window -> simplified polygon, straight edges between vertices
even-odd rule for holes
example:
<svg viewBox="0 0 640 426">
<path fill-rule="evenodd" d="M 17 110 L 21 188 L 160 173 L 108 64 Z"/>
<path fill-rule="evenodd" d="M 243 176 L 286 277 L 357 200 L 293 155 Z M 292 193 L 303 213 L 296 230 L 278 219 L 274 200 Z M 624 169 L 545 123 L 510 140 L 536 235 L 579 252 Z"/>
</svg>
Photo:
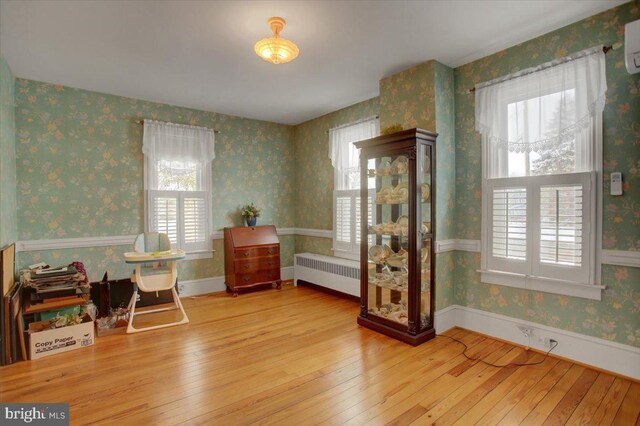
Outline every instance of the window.
<svg viewBox="0 0 640 426">
<path fill-rule="evenodd" d="M 379 120 L 375 117 L 329 130 L 329 157 L 334 168 L 333 217 L 333 251 L 335 256 L 359 260 L 361 223 L 360 207 L 360 163 L 359 152 L 352 143 L 379 136 Z M 368 198 L 370 223 L 373 224 L 373 204 L 375 195 L 373 189 Z"/>
<path fill-rule="evenodd" d="M 476 92 L 476 127 L 483 137 L 483 190 L 482 281 L 492 283 L 599 299 L 601 290 L 599 261 L 600 228 L 598 219 L 601 215 L 601 175 L 602 141 L 601 122 L 606 89 L 604 54 L 600 48 L 593 48 L 554 62 L 510 76 L 478 85 Z"/>
<path fill-rule="evenodd" d="M 211 251 L 211 207 L 210 196 L 211 174 L 211 161 L 214 155 L 213 146 L 213 131 L 198 127 L 177 125 L 145 120 L 143 151 L 145 155 L 145 190 L 146 229 L 167 234 L 173 246 L 191 253 Z"/>
</svg>

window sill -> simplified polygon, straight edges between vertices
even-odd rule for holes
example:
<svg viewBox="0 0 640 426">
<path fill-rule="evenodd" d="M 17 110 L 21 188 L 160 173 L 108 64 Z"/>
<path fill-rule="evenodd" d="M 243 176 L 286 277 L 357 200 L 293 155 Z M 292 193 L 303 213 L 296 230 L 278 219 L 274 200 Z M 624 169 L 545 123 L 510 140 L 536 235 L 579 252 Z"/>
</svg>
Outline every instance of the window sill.
<svg viewBox="0 0 640 426">
<path fill-rule="evenodd" d="M 212 259 L 215 252 L 215 250 L 201 250 L 203 251 L 199 251 L 187 252 L 185 260 L 193 260 L 208 259 Z"/>
<path fill-rule="evenodd" d="M 330 250 L 332 251 L 334 256 L 337 257 L 350 260 L 359 261 L 360 257 L 359 253 L 355 254 L 349 251 L 341 250 L 333 248 Z"/>
<path fill-rule="evenodd" d="M 592 285 L 562 280 L 538 277 L 521 274 L 490 270 L 477 270 L 481 275 L 481 282 L 486 283 L 549 293 L 554 294 L 570 296 L 600 301 L 602 296 L 602 291 L 606 287 L 599 285 Z"/>
</svg>

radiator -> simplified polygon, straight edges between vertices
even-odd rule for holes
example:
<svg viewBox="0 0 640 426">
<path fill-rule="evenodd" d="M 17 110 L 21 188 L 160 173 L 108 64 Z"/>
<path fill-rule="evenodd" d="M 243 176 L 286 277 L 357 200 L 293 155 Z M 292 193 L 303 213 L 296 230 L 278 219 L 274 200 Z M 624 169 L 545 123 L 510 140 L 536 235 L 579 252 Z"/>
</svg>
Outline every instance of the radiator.
<svg viewBox="0 0 640 426">
<path fill-rule="evenodd" d="M 302 253 L 294 255 L 294 279 L 297 286 L 297 280 L 301 280 L 344 293 L 359 297 L 360 293 L 360 275 L 359 262 L 345 259 L 308 253 Z"/>
</svg>

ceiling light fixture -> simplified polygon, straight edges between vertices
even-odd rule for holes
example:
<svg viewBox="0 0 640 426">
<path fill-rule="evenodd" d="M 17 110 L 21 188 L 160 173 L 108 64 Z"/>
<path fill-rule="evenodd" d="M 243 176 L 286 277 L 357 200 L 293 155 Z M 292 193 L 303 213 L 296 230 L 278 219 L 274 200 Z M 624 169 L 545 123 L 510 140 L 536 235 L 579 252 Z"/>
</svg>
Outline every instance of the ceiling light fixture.
<svg viewBox="0 0 640 426">
<path fill-rule="evenodd" d="M 299 50 L 297 46 L 292 42 L 286 39 L 281 38 L 280 34 L 286 23 L 285 19 L 278 17 L 270 17 L 267 21 L 275 36 L 263 39 L 257 42 L 254 47 L 256 54 L 266 61 L 276 64 L 280 64 L 290 62 L 298 56 Z"/>
</svg>

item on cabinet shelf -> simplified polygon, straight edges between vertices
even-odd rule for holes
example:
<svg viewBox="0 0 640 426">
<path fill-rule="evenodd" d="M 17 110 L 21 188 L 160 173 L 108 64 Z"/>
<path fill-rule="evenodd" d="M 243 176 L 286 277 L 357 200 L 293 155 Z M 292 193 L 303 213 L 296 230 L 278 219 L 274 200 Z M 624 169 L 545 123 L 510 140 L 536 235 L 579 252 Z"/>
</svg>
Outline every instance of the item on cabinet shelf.
<svg viewBox="0 0 640 426">
<path fill-rule="evenodd" d="M 386 269 L 385 272 L 375 273 L 375 275 L 369 278 L 369 284 L 393 290 L 406 292 L 408 288 L 408 276 L 407 272 L 402 271 L 398 271 L 390 272 Z"/>
<path fill-rule="evenodd" d="M 361 239 L 362 250 L 368 252 L 370 259 L 361 259 L 360 280 L 361 305 L 358 324 L 413 345 L 418 345 L 434 337 L 435 268 L 432 253 L 435 236 L 433 232 L 435 216 L 435 178 L 433 174 L 436 150 L 436 134 L 418 129 L 412 129 L 389 135 L 358 142 L 354 144 L 360 150 L 361 168 L 361 192 L 372 190 L 376 195 L 374 205 L 368 204 L 361 206 L 361 224 L 373 217 L 383 223 L 368 226 L 369 237 Z M 394 177 L 390 179 L 380 176 L 388 171 Z M 410 195 L 409 186 L 415 189 Z M 374 164 L 377 168 L 367 170 Z M 416 199 L 418 190 L 422 194 Z"/>
<path fill-rule="evenodd" d="M 423 183 L 421 186 L 422 197 L 422 201 L 425 202 L 429 201 L 430 193 L 430 185 L 427 183 Z"/>
<path fill-rule="evenodd" d="M 398 220 L 398 222 L 391 222 L 368 226 L 368 233 L 371 234 L 381 235 L 398 236 L 408 236 L 408 219 L 407 217 L 406 222 L 402 215 Z M 424 223 L 421 225 L 420 232 L 423 234 L 431 234 L 431 223 Z"/>
<path fill-rule="evenodd" d="M 419 231 L 423 234 L 430 234 L 431 232 L 431 223 L 423 223 L 421 226 L 421 231 Z"/>
<path fill-rule="evenodd" d="M 389 266 L 397 268 L 405 268 L 407 264 L 408 258 L 408 251 L 401 248 L 399 251 L 386 259 L 386 262 Z"/>
<path fill-rule="evenodd" d="M 400 204 L 408 202 L 408 182 L 400 182 L 397 186 L 393 187 L 383 187 L 376 195 L 376 204 Z"/>
<path fill-rule="evenodd" d="M 239 291 L 255 287 L 276 284 L 277 289 L 281 289 L 280 262 L 280 246 L 275 226 L 271 225 L 263 225 L 265 226 L 224 228 L 225 258 L 225 283 L 227 287 L 227 291 L 232 293 L 233 297 L 237 297 Z"/>
<path fill-rule="evenodd" d="M 406 174 L 408 171 L 408 158 L 405 156 L 401 155 L 396 158 L 391 164 L 391 174 L 394 175 Z"/>
<path fill-rule="evenodd" d="M 252 227 L 250 226 L 255 226 L 257 222 L 257 218 L 261 216 L 261 209 L 258 208 L 252 203 L 244 206 L 241 210 L 241 216 L 245 219 L 247 226 Z"/>
<path fill-rule="evenodd" d="M 372 246 L 369 250 L 369 257 L 373 262 L 378 263 L 385 263 L 386 259 L 395 254 L 393 250 L 386 244 L 382 246 L 378 245 Z"/>
<path fill-rule="evenodd" d="M 400 301 L 400 303 L 388 303 L 376 308 L 372 308 L 368 311 L 373 314 L 399 323 L 404 325 L 408 325 L 408 308 L 405 301 Z M 421 315 L 420 320 L 420 324 L 423 328 L 428 325 L 428 319 L 425 315 Z"/>
<path fill-rule="evenodd" d="M 403 226 L 393 222 L 388 222 L 390 223 L 386 223 L 375 225 L 370 225 L 368 228 L 368 232 L 372 234 L 380 235 L 403 236 L 408 235 L 408 226 Z"/>
</svg>

